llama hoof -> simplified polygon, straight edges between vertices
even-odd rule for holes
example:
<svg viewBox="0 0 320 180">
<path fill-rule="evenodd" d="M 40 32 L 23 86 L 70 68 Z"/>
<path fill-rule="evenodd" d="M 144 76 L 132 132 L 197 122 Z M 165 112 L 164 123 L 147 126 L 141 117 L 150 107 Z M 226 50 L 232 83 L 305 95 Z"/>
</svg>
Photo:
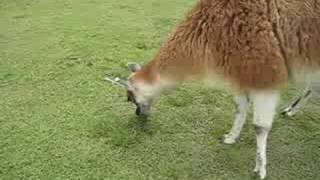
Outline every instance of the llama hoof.
<svg viewBox="0 0 320 180">
<path fill-rule="evenodd" d="M 265 180 L 266 174 L 266 170 L 265 166 L 259 167 L 256 166 L 254 169 L 254 171 L 255 175 L 259 177 L 259 179 L 263 180 L 264 178 Z"/>
<path fill-rule="evenodd" d="M 290 117 L 293 117 L 295 114 L 292 108 L 290 107 L 289 107 L 285 109 L 281 112 L 282 115 Z"/>
<path fill-rule="evenodd" d="M 259 172 L 259 176 L 261 180 L 265 179 L 266 175 L 266 170 L 265 169 L 261 169 Z"/>
<path fill-rule="evenodd" d="M 231 145 L 231 144 L 235 144 L 236 143 L 236 139 L 231 136 L 227 134 L 223 136 L 220 138 L 221 143 Z"/>
<path fill-rule="evenodd" d="M 257 176 L 259 172 L 259 167 L 256 166 L 253 171 Z"/>
</svg>

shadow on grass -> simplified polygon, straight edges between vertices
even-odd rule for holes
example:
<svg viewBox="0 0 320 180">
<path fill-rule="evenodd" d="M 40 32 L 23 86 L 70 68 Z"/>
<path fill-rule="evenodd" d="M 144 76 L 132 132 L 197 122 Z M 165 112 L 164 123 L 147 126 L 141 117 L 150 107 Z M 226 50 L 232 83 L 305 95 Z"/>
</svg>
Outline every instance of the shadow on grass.
<svg viewBox="0 0 320 180">
<path fill-rule="evenodd" d="M 105 143 L 119 147 L 128 148 L 132 146 L 137 145 L 142 143 L 153 135 L 156 129 L 156 127 L 154 123 L 149 120 L 151 119 L 132 117 L 127 120 L 119 119 L 114 119 L 107 121 L 102 121 L 94 127 L 93 137 L 105 140 Z"/>
</svg>

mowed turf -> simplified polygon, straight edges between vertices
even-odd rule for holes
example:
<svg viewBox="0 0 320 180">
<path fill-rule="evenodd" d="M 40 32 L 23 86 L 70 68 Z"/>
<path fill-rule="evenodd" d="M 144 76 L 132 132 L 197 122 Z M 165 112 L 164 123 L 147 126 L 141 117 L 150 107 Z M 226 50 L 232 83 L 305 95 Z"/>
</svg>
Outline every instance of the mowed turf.
<svg viewBox="0 0 320 180">
<path fill-rule="evenodd" d="M 250 114 L 239 143 L 231 146 L 220 144 L 218 139 L 231 128 L 234 109 L 232 95 L 221 87 L 215 88 L 206 87 L 199 83 L 186 83 L 175 91 L 161 95 L 154 105 L 152 115 L 147 123 L 135 118 L 133 106 L 126 102 L 125 91 L 104 82 L 103 78 L 106 73 L 124 77 L 128 75 L 126 63 L 130 61 L 145 63 L 159 47 L 169 32 L 196 0 L 31 0 L 27 1 L 15 0 L 0 0 L 0 179 L 10 180 L 23 179 L 60 179 L 161 180 L 169 179 L 190 180 L 239 180 L 256 179 L 252 173 L 255 157 L 255 135 Z M 268 145 L 268 180 L 311 180 L 320 179 L 320 117 L 318 100 L 313 100 L 305 109 L 294 118 L 276 117 Z M 292 87 L 283 91 L 282 101 L 279 109 L 289 102 L 292 97 L 296 96 L 297 90 Z"/>
</svg>

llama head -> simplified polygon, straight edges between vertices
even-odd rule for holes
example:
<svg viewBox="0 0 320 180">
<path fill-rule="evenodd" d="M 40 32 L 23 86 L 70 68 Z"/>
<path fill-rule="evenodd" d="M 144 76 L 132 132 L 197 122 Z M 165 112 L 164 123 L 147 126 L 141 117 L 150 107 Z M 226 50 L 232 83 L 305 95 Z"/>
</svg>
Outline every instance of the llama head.
<svg viewBox="0 0 320 180">
<path fill-rule="evenodd" d="M 158 88 L 155 84 L 148 81 L 147 82 L 147 77 L 146 77 L 140 72 L 141 68 L 142 67 L 138 64 L 134 63 L 129 63 L 128 66 L 129 70 L 131 73 L 127 81 L 127 99 L 128 101 L 133 103 L 136 107 L 136 112 L 135 110 L 136 115 L 141 116 L 148 116 L 150 113 L 151 105 L 153 101 L 154 98 L 158 92 Z"/>
<path fill-rule="evenodd" d="M 154 98 L 159 92 L 160 88 L 159 83 L 157 84 L 158 81 L 154 81 L 150 82 L 150 77 L 146 74 L 141 72 L 141 66 L 135 63 L 129 63 L 128 66 L 128 70 L 129 68 L 131 74 L 129 76 L 126 80 L 119 78 L 115 78 L 105 77 L 105 80 L 110 82 L 113 84 L 123 88 L 126 89 L 127 93 L 127 100 L 135 105 L 136 109 L 135 111 L 136 115 L 143 117 L 147 117 L 150 113 L 150 110 L 152 102 Z"/>
</svg>

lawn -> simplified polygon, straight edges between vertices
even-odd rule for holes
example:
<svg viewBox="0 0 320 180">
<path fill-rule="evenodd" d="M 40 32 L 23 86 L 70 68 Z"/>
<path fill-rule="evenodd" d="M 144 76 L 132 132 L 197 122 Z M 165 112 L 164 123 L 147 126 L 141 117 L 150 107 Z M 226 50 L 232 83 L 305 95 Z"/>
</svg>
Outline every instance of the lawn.
<svg viewBox="0 0 320 180">
<path fill-rule="evenodd" d="M 136 118 L 131 104 L 126 103 L 125 91 L 104 82 L 103 78 L 106 73 L 126 77 L 129 73 L 125 64 L 130 61 L 145 63 L 159 47 L 172 27 L 181 19 L 187 10 L 194 4 L 196 0 L 27 0 L 0 0 L 0 179 L 8 180 L 25 179 L 63 179 L 158 180 L 172 179 L 187 180 L 229 180 L 233 179 L 244 180 L 256 179 L 253 174 L 255 154 L 255 136 L 250 115 L 239 143 L 231 146 L 220 144 L 218 138 L 229 130 L 232 123 L 234 108 L 231 94 L 220 87 L 212 88 L 203 86 L 199 83 L 186 83 L 174 91 L 160 96 L 154 105 L 152 115 L 146 123 Z M 320 179 L 320 116 L 318 99 L 310 103 L 294 118 L 276 116 L 268 147 L 268 180 L 311 180 Z M 293 86 L 283 91 L 282 100 L 279 109 L 295 96 L 297 91 Z"/>
</svg>

